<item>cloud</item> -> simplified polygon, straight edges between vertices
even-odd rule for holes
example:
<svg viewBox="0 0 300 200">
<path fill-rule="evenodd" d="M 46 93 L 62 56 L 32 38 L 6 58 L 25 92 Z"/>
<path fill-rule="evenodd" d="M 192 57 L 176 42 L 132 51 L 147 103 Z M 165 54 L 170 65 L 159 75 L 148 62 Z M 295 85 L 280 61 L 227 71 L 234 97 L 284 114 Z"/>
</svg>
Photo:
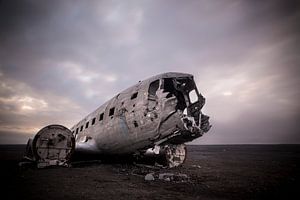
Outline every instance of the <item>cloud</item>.
<svg viewBox="0 0 300 200">
<path fill-rule="evenodd" d="M 0 82 L 1 93 L 0 102 L 0 132 L 7 132 L 19 134 L 25 134 L 32 135 L 38 131 L 42 127 L 49 124 L 53 124 L 57 123 L 66 125 L 67 126 L 71 126 L 75 117 L 80 118 L 85 112 L 75 103 L 66 97 L 60 96 L 43 91 L 35 90 L 26 84 L 3 76 Z M 27 142 L 23 140 L 18 142 Z M 17 141 L 17 139 L 13 139 L 13 141 Z"/>
<path fill-rule="evenodd" d="M 118 46 L 127 45 L 134 45 L 139 43 L 140 26 L 143 21 L 143 10 L 135 4 L 128 5 L 128 2 L 122 4 L 114 5 L 113 4 L 104 17 L 103 22 L 106 27 L 106 31 L 108 29 L 110 34 L 114 39 L 113 45 L 114 44 Z"/>
</svg>

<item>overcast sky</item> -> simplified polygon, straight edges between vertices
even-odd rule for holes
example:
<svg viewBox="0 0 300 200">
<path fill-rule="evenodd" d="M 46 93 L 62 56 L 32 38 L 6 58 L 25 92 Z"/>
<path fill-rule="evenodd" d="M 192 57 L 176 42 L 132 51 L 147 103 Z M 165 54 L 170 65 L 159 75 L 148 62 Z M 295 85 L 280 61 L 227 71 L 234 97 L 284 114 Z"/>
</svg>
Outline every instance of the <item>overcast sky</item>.
<svg viewBox="0 0 300 200">
<path fill-rule="evenodd" d="M 114 95 L 139 81 L 157 74 L 170 71 L 193 73 L 199 90 L 206 98 L 205 113 L 211 117 L 212 128 L 207 134 L 192 143 L 199 144 L 275 143 L 300 143 L 300 10 L 300 1 L 250 1 L 212 0 L 178 1 L 173 0 L 151 1 L 81 1 L 1 0 L 0 5 L 0 143 L 24 143 L 46 124 L 63 124 L 69 128 Z"/>
</svg>

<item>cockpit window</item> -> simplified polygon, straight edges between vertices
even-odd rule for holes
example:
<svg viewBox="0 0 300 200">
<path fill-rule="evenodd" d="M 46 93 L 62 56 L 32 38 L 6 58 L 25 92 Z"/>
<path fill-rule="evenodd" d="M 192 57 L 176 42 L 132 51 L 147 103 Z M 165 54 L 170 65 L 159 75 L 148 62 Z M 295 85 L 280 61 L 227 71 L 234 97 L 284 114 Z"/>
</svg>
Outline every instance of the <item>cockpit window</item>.
<svg viewBox="0 0 300 200">
<path fill-rule="evenodd" d="M 149 88 L 148 93 L 149 97 L 155 97 L 156 93 L 157 89 L 158 91 L 159 85 L 159 80 L 155 80 L 157 81 L 153 81 L 149 86 Z"/>
<path fill-rule="evenodd" d="M 174 87 L 174 83 L 172 78 L 165 78 L 164 81 L 164 87 L 163 85 L 164 92 L 169 92 L 173 93 L 175 89 Z"/>
<path fill-rule="evenodd" d="M 189 92 L 189 95 L 190 103 L 192 103 L 192 104 L 198 101 L 198 96 L 194 88 L 193 90 Z"/>
</svg>

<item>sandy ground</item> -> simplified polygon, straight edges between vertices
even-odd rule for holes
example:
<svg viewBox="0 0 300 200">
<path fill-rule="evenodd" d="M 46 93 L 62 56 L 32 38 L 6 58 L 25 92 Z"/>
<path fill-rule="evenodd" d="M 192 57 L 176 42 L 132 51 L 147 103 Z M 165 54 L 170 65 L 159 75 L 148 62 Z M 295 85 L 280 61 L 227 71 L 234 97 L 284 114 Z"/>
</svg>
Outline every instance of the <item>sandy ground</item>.
<svg viewBox="0 0 300 200">
<path fill-rule="evenodd" d="M 22 157 L 25 145 L 1 145 L 0 149 L 1 179 L 1 195 L 9 195 L 10 199 L 14 198 L 29 199 L 62 199 L 66 200 L 73 199 L 150 199 L 154 200 L 179 199 L 300 199 L 300 145 L 238 145 L 188 146 L 188 158 L 183 166 L 172 169 L 153 169 L 124 163 L 107 164 L 99 161 L 87 162 L 74 162 L 72 168 L 51 168 L 45 169 L 23 168 L 18 167 L 18 163 Z M 165 172 L 175 174 L 186 174 L 189 178 L 169 181 L 157 179 L 158 175 Z M 145 181 L 144 176 L 149 173 L 153 173 L 156 179 L 152 181 Z"/>
</svg>

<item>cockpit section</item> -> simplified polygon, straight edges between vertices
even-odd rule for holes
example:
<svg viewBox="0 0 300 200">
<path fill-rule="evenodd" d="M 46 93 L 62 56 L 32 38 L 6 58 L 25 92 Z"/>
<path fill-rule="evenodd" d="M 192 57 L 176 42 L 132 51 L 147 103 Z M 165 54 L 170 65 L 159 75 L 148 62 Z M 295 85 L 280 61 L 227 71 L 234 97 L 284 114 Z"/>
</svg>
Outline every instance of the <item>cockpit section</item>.
<svg viewBox="0 0 300 200">
<path fill-rule="evenodd" d="M 186 76 L 182 77 L 168 77 L 155 80 L 149 83 L 147 103 L 148 101 L 147 114 L 144 116 L 149 116 L 152 121 L 157 122 L 157 126 L 154 137 L 148 139 L 154 142 L 154 146 L 146 150 L 145 155 L 158 159 L 157 162 L 170 167 L 178 166 L 184 162 L 186 155 L 186 149 L 184 143 L 191 141 L 201 136 L 211 128 L 209 121 L 209 117 L 203 114 L 201 110 L 205 103 L 205 99 L 199 92 L 194 81 L 192 76 Z M 156 116 L 156 118 L 150 116 Z"/>
<path fill-rule="evenodd" d="M 169 119 L 171 115 L 179 115 L 183 124 L 184 130 L 180 132 L 188 133 L 191 137 L 187 137 L 184 139 L 186 142 L 193 139 L 199 137 L 209 130 L 211 126 L 208 121 L 209 117 L 203 114 L 201 110 L 205 103 L 205 99 L 199 92 L 194 81 L 192 76 L 188 76 L 186 77 L 170 77 L 159 79 L 154 81 L 149 84 L 148 95 L 148 111 L 154 111 L 160 109 L 161 111 L 160 124 L 158 128 Z"/>
<path fill-rule="evenodd" d="M 192 77 L 186 77 L 180 78 L 167 78 L 163 79 L 163 88 L 164 92 L 168 92 L 169 94 L 165 97 L 168 98 L 174 95 L 177 99 L 178 101 L 176 106 L 176 110 L 180 110 L 188 116 L 194 117 L 195 118 L 195 122 L 199 127 L 199 117 L 202 108 L 205 103 L 205 99 L 204 98 L 198 91 L 194 81 Z"/>
</svg>

